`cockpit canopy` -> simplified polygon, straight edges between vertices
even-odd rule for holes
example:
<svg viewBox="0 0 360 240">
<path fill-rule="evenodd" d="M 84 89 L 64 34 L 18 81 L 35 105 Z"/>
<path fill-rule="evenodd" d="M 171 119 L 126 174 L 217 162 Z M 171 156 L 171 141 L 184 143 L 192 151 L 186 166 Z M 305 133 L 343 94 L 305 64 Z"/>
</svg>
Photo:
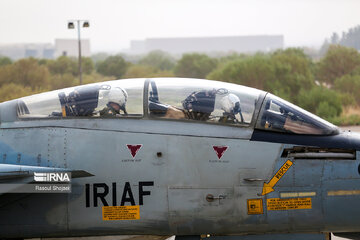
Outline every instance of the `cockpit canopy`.
<svg viewBox="0 0 360 240">
<path fill-rule="evenodd" d="M 332 135 L 338 133 L 338 128 L 330 123 L 320 118 L 315 115 L 300 108 L 286 101 L 271 94 L 267 94 L 266 98 L 265 98 L 256 124 L 256 128 L 269 131 L 275 131 L 280 132 L 300 134 L 321 135 Z"/>
<path fill-rule="evenodd" d="M 22 98 L 18 100 L 17 113 L 19 118 L 23 119 L 32 118 L 61 118 L 84 117 L 121 117 L 125 116 L 142 117 L 143 111 L 143 93 L 144 79 L 133 79 L 129 80 L 111 81 L 107 82 L 91 84 L 48 92 L 27 97 Z"/>
<path fill-rule="evenodd" d="M 173 78 L 159 78 L 157 79 L 130 79 L 105 82 L 58 90 L 26 97 L 17 100 L 17 115 L 19 119 L 56 118 L 110 118 L 123 118 L 134 117 L 139 118 L 166 119 L 182 121 L 202 122 L 243 127 L 254 127 L 262 130 L 298 134 L 329 135 L 338 133 L 337 127 L 300 108 L 277 97 L 259 90 L 229 83 L 205 80 Z"/>
</svg>

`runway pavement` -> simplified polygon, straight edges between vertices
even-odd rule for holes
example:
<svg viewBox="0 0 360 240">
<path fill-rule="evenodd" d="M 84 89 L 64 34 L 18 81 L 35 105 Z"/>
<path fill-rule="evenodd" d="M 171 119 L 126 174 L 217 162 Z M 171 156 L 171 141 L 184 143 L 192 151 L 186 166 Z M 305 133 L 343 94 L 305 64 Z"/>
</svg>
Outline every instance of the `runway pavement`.
<svg viewBox="0 0 360 240">
<path fill-rule="evenodd" d="M 105 236 L 103 237 L 87 237 L 67 238 L 56 238 L 56 240 L 158 240 L 163 239 L 163 237 L 149 236 Z M 348 240 L 348 239 L 335 236 L 332 233 L 331 240 Z M 52 238 L 34 238 L 30 240 L 55 240 Z M 172 236 L 172 237 L 165 239 L 168 240 L 175 240 L 175 236 Z"/>
<path fill-rule="evenodd" d="M 351 130 L 349 131 L 354 132 L 360 133 L 360 126 L 343 126 L 339 128 L 342 130 L 347 131 Z"/>
</svg>

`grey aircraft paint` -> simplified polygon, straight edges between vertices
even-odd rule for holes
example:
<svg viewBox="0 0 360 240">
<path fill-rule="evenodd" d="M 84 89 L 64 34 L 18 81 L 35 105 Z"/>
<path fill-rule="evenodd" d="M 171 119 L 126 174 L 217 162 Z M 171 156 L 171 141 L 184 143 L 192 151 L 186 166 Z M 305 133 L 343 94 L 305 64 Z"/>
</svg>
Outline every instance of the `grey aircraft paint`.
<svg viewBox="0 0 360 240">
<path fill-rule="evenodd" d="M 32 102 L 26 99 L 15 100 L 0 104 L 0 180 L 2 184 L 34 184 L 33 172 L 53 172 L 66 171 L 72 173 L 71 193 L 1 193 L 0 198 L 0 237 L 5 238 L 56 237 L 112 235 L 176 235 L 180 239 L 198 239 L 209 234 L 209 239 L 269 239 L 303 239 L 305 235 L 310 239 L 325 239 L 330 232 L 352 233 L 355 237 L 360 225 L 360 209 L 359 138 L 356 134 L 340 133 L 330 125 L 328 135 L 318 135 L 284 132 L 273 123 L 274 131 L 266 125 L 262 128 L 257 127 L 268 109 L 263 103 L 267 100 L 265 93 L 260 92 L 255 102 L 241 98 L 240 106 L 247 123 L 234 121 L 219 125 L 215 116 L 206 121 L 171 119 L 159 115 L 153 116 L 148 107 L 150 94 L 149 85 L 152 80 L 143 80 L 142 114 L 134 116 L 120 114 L 113 117 L 64 116 L 65 111 L 47 116 L 20 117 L 26 110 L 23 103 L 28 104 L 30 115 Z M 107 209 L 113 211 L 115 220 L 106 220 L 103 212 Z M 269 184 L 274 190 L 264 194 L 264 183 Z M 124 88 L 129 94 L 129 107 L 131 100 L 131 88 Z M 159 80 L 159 94 L 161 102 L 161 80 Z M 135 211 L 132 219 L 126 211 Z M 203 80 L 205 86 L 212 82 Z M 307 121 L 305 127 L 312 128 Z M 224 85 L 229 91 L 231 85 Z M 172 108 L 167 105 L 167 113 Z"/>
</svg>

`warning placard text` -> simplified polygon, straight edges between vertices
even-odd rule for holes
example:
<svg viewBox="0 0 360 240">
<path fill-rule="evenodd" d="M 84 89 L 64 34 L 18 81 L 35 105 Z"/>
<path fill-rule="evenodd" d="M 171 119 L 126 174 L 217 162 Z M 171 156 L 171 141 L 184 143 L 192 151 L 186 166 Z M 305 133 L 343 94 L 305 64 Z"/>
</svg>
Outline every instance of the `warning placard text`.
<svg viewBox="0 0 360 240">
<path fill-rule="evenodd" d="M 311 198 L 295 198 L 283 199 L 277 198 L 273 198 L 271 199 L 267 199 L 267 209 L 268 211 L 273 210 L 287 210 L 306 209 L 312 209 L 312 203 Z"/>
<path fill-rule="evenodd" d="M 138 205 L 134 206 L 103 206 L 102 208 L 103 220 L 136 220 L 140 219 L 140 207 L 141 206 Z"/>
<path fill-rule="evenodd" d="M 263 200 L 261 199 L 248 199 L 247 201 L 247 205 L 248 213 L 249 215 L 254 214 L 263 214 Z"/>
</svg>

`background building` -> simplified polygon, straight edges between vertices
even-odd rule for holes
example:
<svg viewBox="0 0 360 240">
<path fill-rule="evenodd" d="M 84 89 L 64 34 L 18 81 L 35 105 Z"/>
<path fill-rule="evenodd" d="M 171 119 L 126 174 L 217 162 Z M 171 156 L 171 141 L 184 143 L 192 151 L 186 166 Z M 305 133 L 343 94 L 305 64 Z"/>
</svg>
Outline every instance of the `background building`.
<svg viewBox="0 0 360 240">
<path fill-rule="evenodd" d="M 136 54 L 146 53 L 155 50 L 160 50 L 174 54 L 180 54 L 188 52 L 228 52 L 251 53 L 259 51 L 267 52 L 284 47 L 284 39 L 283 35 L 258 35 L 254 36 L 240 36 L 218 37 L 206 37 L 184 38 L 150 38 L 143 41 L 135 40 L 137 41 L 131 41 L 131 47 L 130 52 Z"/>
<path fill-rule="evenodd" d="M 63 56 L 78 57 L 79 54 L 78 49 L 78 40 L 74 39 L 55 39 L 55 58 L 60 57 L 58 56 Z M 89 57 L 91 56 L 90 45 L 90 40 L 88 39 L 82 39 L 81 42 L 81 51 L 82 57 Z"/>
<path fill-rule="evenodd" d="M 0 45 L 0 56 L 6 56 L 14 60 L 19 60 L 17 59 L 32 57 L 36 58 L 53 59 L 63 55 L 73 57 L 78 57 L 78 39 L 55 39 L 55 45 L 50 43 L 38 44 L 12 44 Z M 85 57 L 91 57 L 90 44 L 90 39 L 85 39 L 81 40 L 82 56 Z"/>
<path fill-rule="evenodd" d="M 50 59 L 54 58 L 54 47 L 53 45 L 49 43 L 44 43 L 46 44 L 18 44 L 4 45 L 0 45 L 0 56 L 6 56 L 14 60 L 16 60 L 22 58 L 32 57 L 37 58 L 43 58 Z"/>
</svg>

